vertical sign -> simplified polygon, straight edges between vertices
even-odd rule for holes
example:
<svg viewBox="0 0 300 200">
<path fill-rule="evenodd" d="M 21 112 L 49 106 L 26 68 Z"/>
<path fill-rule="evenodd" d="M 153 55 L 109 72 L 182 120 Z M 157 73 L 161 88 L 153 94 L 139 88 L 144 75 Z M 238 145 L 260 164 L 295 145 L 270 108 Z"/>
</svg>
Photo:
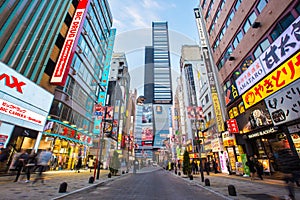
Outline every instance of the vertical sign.
<svg viewBox="0 0 300 200">
<path fill-rule="evenodd" d="M 50 83 L 63 86 L 65 83 L 68 74 L 70 69 L 70 67 L 76 48 L 80 34 L 78 34 L 82 28 L 83 24 L 82 21 L 86 14 L 85 10 L 86 10 L 89 0 L 80 0 L 75 13 L 67 34 L 65 40 L 64 44 L 62 48 L 56 65 L 51 79 Z"/>
</svg>

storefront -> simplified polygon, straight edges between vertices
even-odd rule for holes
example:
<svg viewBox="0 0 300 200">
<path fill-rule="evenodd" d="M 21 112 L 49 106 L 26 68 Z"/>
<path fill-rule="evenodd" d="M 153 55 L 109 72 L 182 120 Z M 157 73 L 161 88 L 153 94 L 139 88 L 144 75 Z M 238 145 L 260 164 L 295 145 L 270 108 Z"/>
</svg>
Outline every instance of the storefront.
<svg viewBox="0 0 300 200">
<path fill-rule="evenodd" d="M 13 153 L 18 152 L 22 149 L 26 149 L 29 153 L 33 149 L 37 150 L 39 136 L 43 130 L 47 118 L 53 99 L 53 95 L 48 92 L 11 68 L 0 62 L 0 105 L 0 136 L 1 140 L 0 145 L 3 148 L 8 148 L 10 152 L 10 156 L 6 163 L 10 163 Z"/>
<path fill-rule="evenodd" d="M 49 148 L 49 147 L 53 149 L 53 154 L 55 157 L 55 161 L 53 162 L 52 167 L 54 170 L 69 169 L 75 169 L 77 164 L 80 158 L 83 164 L 88 163 L 89 151 L 91 145 L 92 147 L 92 134 L 87 133 L 86 131 L 80 130 L 75 127 L 59 121 L 52 119 L 48 118 L 47 123 L 43 132 L 43 135 L 40 141 L 39 149 Z"/>
</svg>

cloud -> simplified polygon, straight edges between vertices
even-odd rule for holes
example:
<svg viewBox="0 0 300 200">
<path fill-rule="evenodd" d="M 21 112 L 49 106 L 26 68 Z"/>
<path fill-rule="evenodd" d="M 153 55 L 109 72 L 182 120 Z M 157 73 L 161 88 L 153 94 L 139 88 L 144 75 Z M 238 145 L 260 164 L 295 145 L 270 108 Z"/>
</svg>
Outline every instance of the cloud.
<svg viewBox="0 0 300 200">
<path fill-rule="evenodd" d="M 130 0 L 110 0 L 110 6 L 112 10 L 113 18 L 113 26 L 117 28 L 119 33 L 129 29 L 132 30 L 143 28 L 150 28 L 152 24 L 152 21 L 161 21 L 160 16 L 160 12 L 165 9 L 163 5 L 154 0 L 144 0 L 140 1 Z"/>
</svg>

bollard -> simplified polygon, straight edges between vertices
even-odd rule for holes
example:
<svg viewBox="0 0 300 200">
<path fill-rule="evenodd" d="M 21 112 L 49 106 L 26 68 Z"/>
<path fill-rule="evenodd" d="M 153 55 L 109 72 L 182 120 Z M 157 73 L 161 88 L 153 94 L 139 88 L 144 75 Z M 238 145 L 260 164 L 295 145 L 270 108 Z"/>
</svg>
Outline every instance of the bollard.
<svg viewBox="0 0 300 200">
<path fill-rule="evenodd" d="M 237 196 L 235 187 L 233 186 L 235 185 L 228 185 L 228 192 L 230 196 Z"/>
<path fill-rule="evenodd" d="M 94 181 L 94 177 L 92 175 L 89 179 L 88 183 L 91 183 L 91 185 Z"/>
<path fill-rule="evenodd" d="M 210 182 L 208 178 L 206 178 L 205 181 L 205 186 L 210 186 Z"/>
<path fill-rule="evenodd" d="M 68 183 L 65 182 L 61 183 L 59 189 L 59 193 L 65 193 L 67 189 L 67 184 Z"/>
<path fill-rule="evenodd" d="M 125 174 L 125 171 L 122 171 L 122 174 Z"/>
<path fill-rule="evenodd" d="M 181 172 L 178 172 L 178 175 L 181 176 Z"/>
<path fill-rule="evenodd" d="M 111 173 L 108 173 L 108 178 L 111 178 Z"/>
<path fill-rule="evenodd" d="M 193 175 L 191 175 L 189 176 L 190 180 L 193 180 Z"/>
</svg>

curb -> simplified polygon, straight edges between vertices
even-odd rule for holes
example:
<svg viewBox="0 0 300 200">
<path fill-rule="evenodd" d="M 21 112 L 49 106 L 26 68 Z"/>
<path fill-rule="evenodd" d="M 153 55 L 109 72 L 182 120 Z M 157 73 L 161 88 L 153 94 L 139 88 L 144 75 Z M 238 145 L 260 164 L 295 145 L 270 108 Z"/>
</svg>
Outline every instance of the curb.
<svg viewBox="0 0 300 200">
<path fill-rule="evenodd" d="M 92 188 L 96 188 L 98 186 L 108 182 L 115 181 L 113 180 L 118 179 L 125 176 L 129 174 L 128 172 L 127 174 L 123 174 L 123 176 L 118 176 L 111 178 L 106 178 L 106 179 L 96 183 L 90 185 L 76 190 L 69 192 L 57 197 L 52 198 L 51 200 L 58 200 L 70 195 L 86 190 Z"/>
</svg>

